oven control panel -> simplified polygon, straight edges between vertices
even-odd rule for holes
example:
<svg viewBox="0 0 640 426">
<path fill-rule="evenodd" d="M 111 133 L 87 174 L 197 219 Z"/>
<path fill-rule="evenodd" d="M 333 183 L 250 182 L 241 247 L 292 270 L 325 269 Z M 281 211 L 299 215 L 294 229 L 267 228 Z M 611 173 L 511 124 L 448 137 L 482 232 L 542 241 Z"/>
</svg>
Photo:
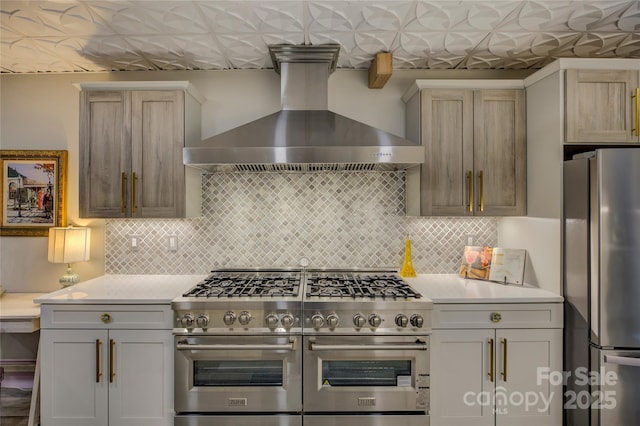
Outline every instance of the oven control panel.
<svg viewBox="0 0 640 426">
<path fill-rule="evenodd" d="M 303 328 L 306 333 L 356 333 L 360 334 L 373 333 L 418 333 L 430 332 L 431 326 L 431 310 L 409 310 L 401 312 L 387 309 L 366 309 L 366 305 L 361 305 L 358 310 L 348 309 L 338 309 L 326 307 L 305 307 Z"/>
<path fill-rule="evenodd" d="M 174 311 L 174 320 L 175 328 L 191 333 L 249 332 L 292 333 L 301 331 L 301 315 L 299 311 L 289 309 L 276 308 L 272 309 L 239 309 Z"/>
</svg>

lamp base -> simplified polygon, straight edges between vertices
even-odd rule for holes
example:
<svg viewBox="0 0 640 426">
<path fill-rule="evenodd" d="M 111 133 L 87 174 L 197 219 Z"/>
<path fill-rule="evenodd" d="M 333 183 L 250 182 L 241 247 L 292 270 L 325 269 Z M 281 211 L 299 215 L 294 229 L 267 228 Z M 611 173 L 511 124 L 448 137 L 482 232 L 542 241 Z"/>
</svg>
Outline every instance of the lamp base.
<svg viewBox="0 0 640 426">
<path fill-rule="evenodd" d="M 62 287 L 67 287 L 76 284 L 79 280 L 79 276 L 72 269 L 70 264 L 69 263 L 66 272 L 66 274 L 59 278 L 59 282 Z"/>
</svg>

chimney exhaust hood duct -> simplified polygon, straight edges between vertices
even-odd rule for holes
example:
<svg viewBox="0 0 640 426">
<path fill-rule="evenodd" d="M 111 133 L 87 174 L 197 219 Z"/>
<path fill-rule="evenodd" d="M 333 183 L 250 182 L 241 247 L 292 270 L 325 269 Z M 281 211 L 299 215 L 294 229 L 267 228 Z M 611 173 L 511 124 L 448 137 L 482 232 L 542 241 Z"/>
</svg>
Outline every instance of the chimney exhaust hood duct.
<svg viewBox="0 0 640 426">
<path fill-rule="evenodd" d="M 199 145 L 183 149 L 183 164 L 207 171 L 320 171 L 401 170 L 420 164 L 424 161 L 424 146 L 348 118 L 328 110 L 328 80 L 330 73 L 335 71 L 340 45 L 272 45 L 269 49 L 275 71 L 281 75 L 281 92 L 282 110 L 204 140 Z"/>
</svg>

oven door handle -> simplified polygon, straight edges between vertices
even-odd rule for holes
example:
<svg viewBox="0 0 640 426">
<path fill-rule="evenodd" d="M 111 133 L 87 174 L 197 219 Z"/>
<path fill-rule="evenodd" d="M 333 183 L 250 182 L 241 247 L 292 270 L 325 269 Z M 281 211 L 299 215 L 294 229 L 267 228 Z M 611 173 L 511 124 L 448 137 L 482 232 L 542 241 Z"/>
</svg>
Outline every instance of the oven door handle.
<svg viewBox="0 0 640 426">
<path fill-rule="evenodd" d="M 181 351 L 208 350 L 286 350 L 295 351 L 297 348 L 297 342 L 295 338 L 287 344 L 210 344 L 186 344 L 180 342 L 176 344 L 176 350 Z"/>
<path fill-rule="evenodd" d="M 404 351 L 408 350 L 415 351 L 425 351 L 428 349 L 428 345 L 424 342 L 419 342 L 412 344 L 401 344 L 357 345 L 324 345 L 313 343 L 309 344 L 312 351 L 320 351 L 333 350 L 337 351 L 344 350 L 391 350 Z"/>
</svg>

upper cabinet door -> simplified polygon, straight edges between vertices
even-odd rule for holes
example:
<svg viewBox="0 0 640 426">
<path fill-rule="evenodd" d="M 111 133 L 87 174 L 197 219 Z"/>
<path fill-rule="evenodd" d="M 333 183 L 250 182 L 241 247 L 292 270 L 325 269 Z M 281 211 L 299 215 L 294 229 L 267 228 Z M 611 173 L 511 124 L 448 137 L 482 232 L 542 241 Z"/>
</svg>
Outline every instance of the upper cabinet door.
<svg viewBox="0 0 640 426">
<path fill-rule="evenodd" d="M 98 91 L 94 92 L 80 92 L 80 142 L 79 149 L 80 161 L 79 196 L 80 217 L 118 218 L 127 216 L 129 207 L 128 187 L 127 183 L 131 160 L 129 138 L 130 128 L 129 93 L 120 91 Z"/>
<path fill-rule="evenodd" d="M 566 143 L 638 143 L 640 139 L 636 130 L 638 118 L 634 95 L 638 84 L 638 71 L 631 70 L 627 71 L 578 70 L 570 69 L 566 72 Z"/>
<path fill-rule="evenodd" d="M 421 139 L 425 149 L 425 163 L 420 167 L 419 180 L 411 169 L 407 173 L 407 210 L 409 214 L 418 214 L 424 216 L 516 216 L 526 215 L 526 138 L 525 91 L 518 89 L 485 89 L 481 90 L 459 89 L 423 89 L 420 93 Z M 418 197 L 420 209 L 416 209 Z M 409 108 L 415 108 L 414 102 Z"/>
<path fill-rule="evenodd" d="M 182 158 L 183 147 L 200 141 L 200 103 L 183 82 L 154 82 L 158 89 L 122 90 L 104 90 L 111 87 L 132 86 L 124 83 L 105 82 L 96 84 L 87 83 L 91 87 L 80 91 L 80 216 L 100 218 L 178 218 L 199 216 L 200 212 L 200 172 L 194 169 L 186 170 Z"/>
<path fill-rule="evenodd" d="M 474 146 L 473 150 L 474 164 L 474 210 L 476 215 L 495 216 L 526 215 L 526 123 L 524 90 L 481 90 L 474 92 Z"/>
<path fill-rule="evenodd" d="M 180 91 L 133 91 L 132 96 L 132 126 L 131 130 L 132 162 L 131 188 L 132 200 L 131 217 L 180 217 L 185 215 L 184 167 L 182 163 L 182 149 L 184 145 L 184 93 Z"/>
<path fill-rule="evenodd" d="M 473 175 L 473 90 L 435 89 L 422 91 L 422 140 L 425 147 L 426 163 L 422 166 L 421 203 L 421 215 L 453 215 L 457 216 L 474 214 L 470 194 L 469 177 Z"/>
</svg>

